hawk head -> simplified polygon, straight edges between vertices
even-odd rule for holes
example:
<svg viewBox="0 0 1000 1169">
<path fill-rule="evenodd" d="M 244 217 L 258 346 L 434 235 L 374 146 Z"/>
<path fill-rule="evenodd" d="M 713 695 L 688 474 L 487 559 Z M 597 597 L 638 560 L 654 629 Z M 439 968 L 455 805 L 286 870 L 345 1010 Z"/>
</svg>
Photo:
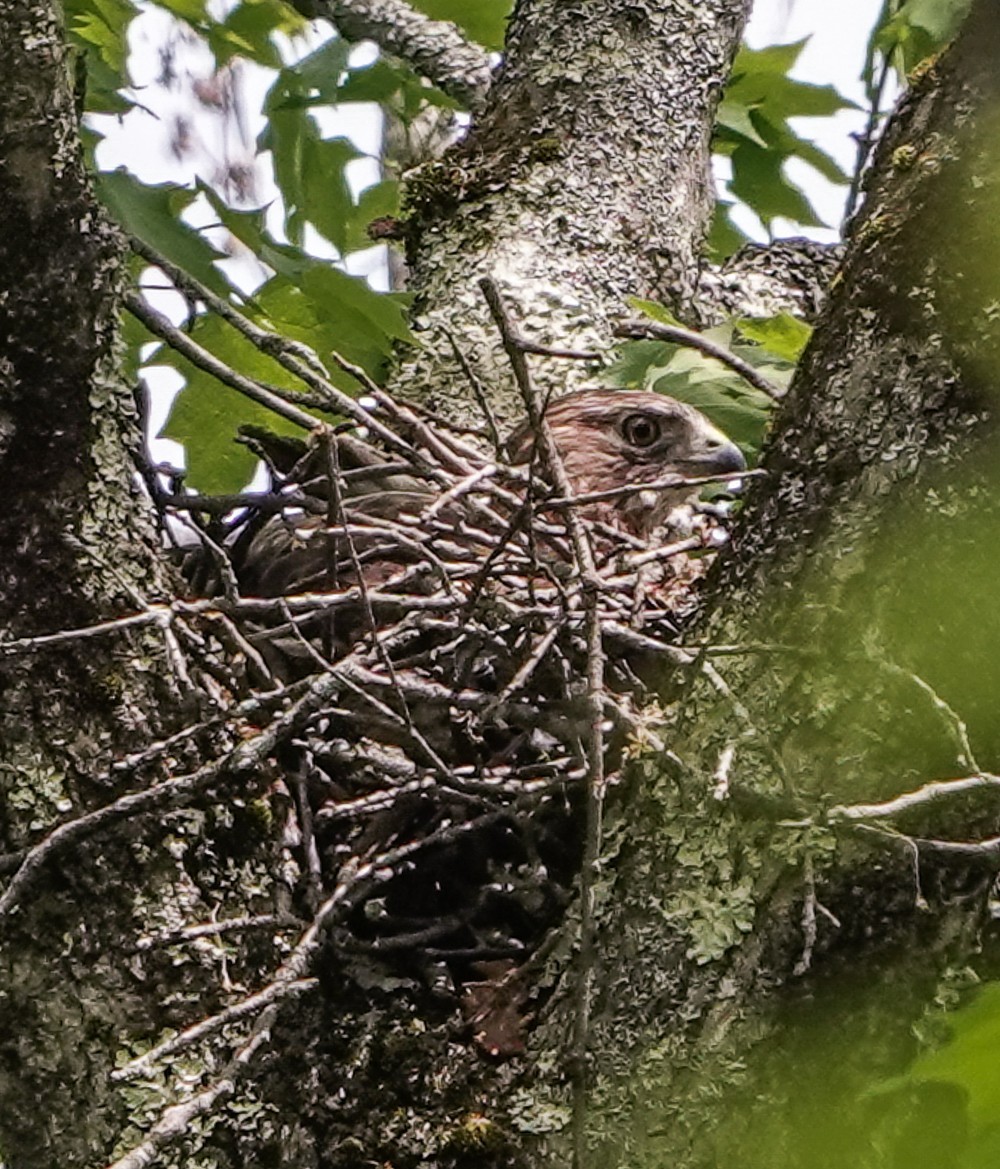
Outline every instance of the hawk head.
<svg viewBox="0 0 1000 1169">
<path fill-rule="evenodd" d="M 544 412 L 571 485 L 578 495 L 634 486 L 638 489 L 600 509 L 637 535 L 644 536 L 661 523 L 673 508 L 691 498 L 698 490 L 683 483 L 672 489 L 642 490 L 641 485 L 669 477 L 696 478 L 717 475 L 737 475 L 747 467 L 741 451 L 695 409 L 658 393 L 605 389 L 579 391 L 551 401 Z M 506 443 L 511 463 L 530 461 L 535 450 L 535 436 L 526 422 L 517 428 Z"/>
</svg>

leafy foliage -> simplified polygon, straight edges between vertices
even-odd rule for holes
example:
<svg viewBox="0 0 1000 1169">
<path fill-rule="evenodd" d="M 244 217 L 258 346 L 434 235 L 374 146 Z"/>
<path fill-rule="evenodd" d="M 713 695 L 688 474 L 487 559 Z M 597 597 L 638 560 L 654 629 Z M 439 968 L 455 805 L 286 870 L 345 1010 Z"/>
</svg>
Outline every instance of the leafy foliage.
<svg viewBox="0 0 1000 1169">
<path fill-rule="evenodd" d="M 394 344 L 411 341 L 401 297 L 375 293 L 363 278 L 350 276 L 314 251 L 327 249 L 306 234 L 312 230 L 343 258 L 373 246 L 366 229 L 373 220 L 399 212 L 398 183 L 389 176 L 357 193 L 349 180 L 349 164 L 364 156 L 347 138 L 323 135 L 315 114 L 351 102 L 378 102 L 389 115 L 406 122 L 428 104 L 428 88 L 405 66 L 384 61 L 352 65 L 350 43 L 333 37 L 305 55 L 284 64 L 278 34 L 293 35 L 306 27 L 301 17 L 279 0 L 242 0 L 220 19 L 213 18 L 202 0 L 162 0 L 160 5 L 197 34 L 212 53 L 217 71 L 225 71 L 238 58 L 276 71 L 264 103 L 265 126 L 255 146 L 258 160 L 269 160 L 280 198 L 278 221 L 264 209 L 242 210 L 209 183 L 148 185 L 124 169 L 98 175 L 98 191 L 122 226 L 217 294 L 237 305 L 251 320 L 311 346 L 321 360 L 333 350 L 380 378 Z M 189 481 L 205 490 L 234 491 L 245 483 L 254 463 L 248 451 L 232 442 L 238 424 L 263 420 L 259 409 L 170 351 L 147 345 L 143 364 L 135 353 L 131 365 L 148 369 L 166 363 L 186 379 L 162 433 L 185 446 Z M 125 115 L 135 104 L 128 89 L 127 44 L 129 25 L 139 10 L 127 0 L 70 0 L 66 22 L 87 64 L 88 112 Z M 225 325 L 197 315 L 189 327 L 198 343 L 241 372 L 290 389 L 302 389 Z M 228 258 L 205 232 L 190 225 L 191 216 L 207 204 L 236 245 L 264 263 L 273 275 L 249 299 L 239 292 L 219 261 Z M 331 362 L 329 378 L 343 389 L 357 390 L 356 382 Z M 128 339 L 150 341 L 148 334 L 129 328 Z"/>
<path fill-rule="evenodd" d="M 864 78 L 870 89 L 875 85 L 876 59 L 878 55 L 895 70 L 901 82 L 923 61 L 938 51 L 954 36 L 970 6 L 971 0 L 886 0 L 869 42 Z"/>
<path fill-rule="evenodd" d="M 404 63 L 383 58 L 358 60 L 349 41 L 333 36 L 304 52 L 298 38 L 308 23 L 284 0 L 239 0 L 222 13 L 205 0 L 153 0 L 209 51 L 218 79 L 247 61 L 274 73 L 263 104 L 264 128 L 249 148 L 253 167 L 269 169 L 280 198 L 268 209 L 248 206 L 246 194 L 219 181 L 151 186 L 123 170 L 100 176 L 101 195 L 125 228 L 262 324 L 279 329 L 313 347 L 321 360 L 333 349 L 380 378 L 396 344 L 411 343 L 399 298 L 373 292 L 364 280 L 342 271 L 349 257 L 370 247 L 369 224 L 399 214 L 400 186 L 387 156 L 380 181 L 358 191 L 352 168 L 364 157 L 353 141 L 325 130 L 324 113 L 354 103 L 377 103 L 387 125 L 408 132 L 433 106 L 455 106 Z M 778 216 L 812 227 L 820 222 L 805 193 L 785 175 L 785 162 L 797 157 L 834 182 L 848 181 L 836 162 L 791 126 L 793 118 L 830 116 L 852 105 L 832 88 L 790 78 L 804 44 L 798 43 L 740 52 L 720 110 L 715 148 L 732 161 L 731 195 L 749 206 L 768 228 Z M 640 343 L 626 347 L 615 373 L 624 383 L 651 386 L 699 405 L 753 454 L 759 447 L 770 407 L 766 397 L 716 362 L 677 346 Z M 216 387 L 181 360 L 147 345 L 146 362 L 170 364 L 187 379 L 163 433 L 185 444 L 191 483 L 213 491 L 239 488 L 250 464 L 249 455 L 230 441 L 238 425 L 254 412 L 233 391 Z M 67 0 L 67 25 L 86 62 L 88 112 L 124 115 L 144 98 L 128 88 L 128 32 L 139 10 L 131 0 Z M 789 373 L 798 339 L 787 322 L 734 322 L 711 334 L 781 382 Z M 417 0 L 414 6 L 434 19 L 453 21 L 465 35 L 491 50 L 500 50 L 512 0 Z M 933 39 L 945 35 L 961 5 L 957 0 L 909 0 L 885 6 L 879 53 L 890 42 L 915 46 L 918 29 Z M 201 344 L 242 370 L 285 385 L 275 369 L 265 368 L 227 328 L 196 319 L 190 325 Z M 238 290 L 223 247 L 230 253 L 245 249 L 265 265 L 264 282 L 250 298 Z M 710 246 L 719 257 L 735 250 L 746 238 L 728 217 L 730 202 L 720 200 Z M 196 228 L 210 213 L 230 237 Z M 333 363 L 330 378 L 346 389 L 357 388 Z M 210 107 L 195 88 L 192 104 Z M 177 84 L 166 65 L 164 84 Z"/>
<path fill-rule="evenodd" d="M 772 399 L 718 360 L 692 348 L 664 341 L 642 340 L 624 344 L 620 358 L 607 374 L 615 384 L 664 393 L 698 408 L 739 445 L 752 462 L 756 459 L 762 446 L 774 403 Z M 705 331 L 704 336 L 755 367 L 778 387 L 786 388 L 811 332 L 810 327 L 784 313 L 771 318 L 734 320 Z M 663 305 L 637 300 L 632 305 L 660 324 L 680 325 Z"/>
<path fill-rule="evenodd" d="M 499 51 L 503 46 L 506 22 L 513 5 L 512 0 L 415 0 L 413 6 L 434 19 L 452 21 L 470 38 L 490 49 Z"/>
<path fill-rule="evenodd" d="M 880 1085 L 876 1090 L 879 1097 L 903 1101 L 909 1106 L 903 1115 L 910 1128 L 916 1124 L 929 1099 L 939 1103 L 941 1114 L 937 1117 L 939 1128 L 948 1120 L 950 1130 L 941 1131 L 941 1137 L 950 1141 L 948 1163 L 959 1169 L 981 1169 L 995 1165 L 1000 1157 L 1000 1131 L 995 1120 L 1000 1114 L 1000 1084 L 995 1073 L 997 1044 L 1000 1039 L 1000 984 L 993 982 L 981 987 L 970 1001 L 946 1016 L 947 1036 L 935 1046 L 921 1053 L 904 1076 Z"/>
<path fill-rule="evenodd" d="M 719 111 L 715 139 L 715 150 L 732 160 L 730 190 L 755 212 L 767 228 L 779 215 L 807 226 L 823 226 L 804 192 L 785 175 L 784 164 L 791 158 L 800 158 L 833 183 L 847 183 L 848 177 L 832 157 L 791 129 L 790 118 L 831 116 L 841 110 L 856 107 L 830 86 L 817 86 L 793 79 L 789 76 L 806 42 L 801 41 L 786 45 L 777 45 L 756 51 L 744 47 L 738 55 Z M 727 217 L 717 224 L 713 244 L 723 253 L 733 250 L 735 230 Z"/>
<path fill-rule="evenodd" d="M 87 76 L 85 109 L 90 112 L 125 113 L 132 105 L 119 91 L 127 75 L 128 27 L 138 10 L 130 0 L 104 0 L 100 3 L 93 3 L 88 0 L 66 0 L 65 17 L 68 32 L 86 61 Z"/>
<path fill-rule="evenodd" d="M 189 273 L 210 289 L 223 296 L 228 295 L 229 285 L 214 263 L 223 255 L 201 233 L 188 225 L 180 216 L 193 205 L 197 191 L 176 184 L 146 185 L 124 169 L 97 175 L 97 190 L 100 197 L 125 229 L 157 249 L 166 258 Z"/>
</svg>

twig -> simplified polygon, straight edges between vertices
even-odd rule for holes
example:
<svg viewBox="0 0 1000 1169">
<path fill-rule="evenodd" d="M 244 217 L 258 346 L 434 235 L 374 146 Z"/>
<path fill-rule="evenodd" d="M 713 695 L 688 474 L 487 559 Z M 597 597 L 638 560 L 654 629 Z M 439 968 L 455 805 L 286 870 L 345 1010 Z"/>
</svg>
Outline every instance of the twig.
<svg viewBox="0 0 1000 1169">
<path fill-rule="evenodd" d="M 497 695 L 493 703 L 484 710 L 483 717 L 488 717 L 514 694 L 523 687 L 546 656 L 554 643 L 564 629 L 564 623 L 557 622 L 540 638 L 528 657 L 512 678 Z"/>
<path fill-rule="evenodd" d="M 343 414 L 365 427 L 389 448 L 403 453 L 411 463 L 426 470 L 430 464 L 411 445 L 359 403 L 330 382 L 314 354 L 303 346 L 258 326 L 218 295 L 142 241 L 132 238 L 131 244 L 136 253 L 165 272 L 176 286 L 191 297 L 202 302 L 261 350 L 319 394 L 330 408 Z M 273 392 L 248 379 L 243 379 L 248 388 L 236 385 L 222 374 L 241 377 L 170 324 L 165 317 L 151 309 L 139 295 L 129 292 L 127 303 L 130 310 L 168 344 L 221 380 L 279 413 L 273 403 L 284 405 L 279 395 L 285 391 Z M 362 368 L 332 352 L 328 356 L 340 368 L 351 375 L 370 393 L 384 399 L 384 393 Z M 310 430 L 321 424 L 321 419 L 298 411 L 290 420 Z M 196 351 L 209 359 L 210 365 L 204 364 L 191 355 Z M 257 396 L 258 389 L 264 398 Z"/>
<path fill-rule="evenodd" d="M 131 313 L 156 335 L 198 367 L 216 377 L 219 381 L 305 430 L 312 431 L 323 424 L 319 418 L 284 400 L 276 393 L 257 382 L 235 371 L 170 323 L 166 316 L 148 306 L 140 294 L 128 289 L 124 297 L 125 304 Z"/>
<path fill-rule="evenodd" d="M 803 880 L 805 888 L 802 913 L 803 950 L 793 969 L 793 976 L 800 977 L 809 970 L 817 937 L 816 910 L 817 901 L 812 857 L 807 852 L 803 865 Z"/>
<path fill-rule="evenodd" d="M 167 1108 L 144 1141 L 110 1165 L 106 1169 L 145 1169 L 156 1162 L 159 1150 L 184 1136 L 192 1123 L 197 1117 L 211 1111 L 230 1097 L 235 1091 L 238 1079 L 245 1075 L 256 1053 L 270 1039 L 270 1027 L 277 1015 L 277 1004 L 273 1004 L 259 1020 L 250 1039 L 236 1054 L 225 1069 L 223 1075 L 206 1089 L 182 1103 Z"/>
<path fill-rule="evenodd" d="M 315 984 L 315 979 L 306 978 L 306 972 L 327 930 L 342 906 L 348 907 L 354 902 L 351 896 L 391 871 L 403 860 L 426 848 L 450 842 L 469 832 L 480 829 L 503 818 L 507 813 L 490 813 L 471 821 L 441 828 L 422 839 L 387 851 L 366 862 L 345 868 L 331 896 L 325 901 L 268 987 L 189 1029 L 189 1037 L 182 1046 L 186 1047 L 216 1032 L 230 1020 L 264 1009 L 247 1043 L 238 1051 L 220 1079 L 187 1101 L 167 1108 L 144 1141 L 111 1165 L 107 1169 L 143 1169 L 153 1163 L 159 1150 L 183 1136 L 194 1118 L 210 1111 L 234 1093 L 239 1078 L 246 1073 L 254 1055 L 270 1038 L 270 1028 L 281 1000 L 293 988 L 304 990 Z M 172 1054 L 181 1049 L 175 1040 L 170 1040 Z M 147 1054 L 126 1067 L 133 1068 L 152 1053 Z M 125 1078 L 123 1067 L 117 1075 Z"/>
<path fill-rule="evenodd" d="M 304 923 L 298 918 L 289 915 L 265 914 L 261 915 L 248 915 L 187 926 L 140 938 L 131 949 L 137 953 L 170 946 L 181 945 L 208 937 L 221 936 L 230 933 L 271 929 L 279 931 L 301 928 Z"/>
<path fill-rule="evenodd" d="M 675 490 L 681 487 L 697 487 L 736 479 L 761 478 L 766 476 L 767 472 L 762 469 L 706 476 L 692 477 L 674 475 L 659 479 L 622 487 L 546 500 L 544 505 L 546 509 L 558 510 L 571 508 L 628 497 L 642 491 L 658 491 Z"/>
<path fill-rule="evenodd" d="M 162 623 L 165 619 L 164 610 L 169 611 L 168 607 L 153 605 L 147 611 L 101 622 L 89 626 L 63 630 L 52 633 L 0 642 L 0 656 L 15 656 L 33 652 L 47 646 L 66 644 L 112 633 L 120 633 L 132 627 Z"/>
<path fill-rule="evenodd" d="M 450 330 L 446 330 L 445 334 L 472 390 L 486 423 L 494 453 L 499 454 L 503 446 L 493 409 L 482 383 L 478 376 L 473 369 L 453 334 Z"/>
<path fill-rule="evenodd" d="M 29 851 L 0 899 L 0 922 L 14 910 L 44 865 L 53 855 L 115 823 L 154 811 L 183 806 L 224 775 L 239 779 L 261 778 L 261 765 L 275 747 L 335 691 L 356 658 L 354 654 L 339 663 L 336 671 L 313 680 L 304 694 L 285 711 L 274 717 L 269 725 L 222 757 L 194 772 L 121 797 L 98 809 L 58 826 Z"/>
<path fill-rule="evenodd" d="M 1000 776 L 987 773 L 980 773 L 972 776 L 940 781 L 932 781 L 915 790 L 883 802 L 867 804 L 839 805 L 830 808 L 828 814 L 831 821 L 841 820 L 850 821 L 891 818 L 905 812 L 966 792 L 979 789 L 1000 787 Z"/>
<path fill-rule="evenodd" d="M 884 54 L 875 89 L 870 95 L 868 116 L 864 130 L 857 138 L 857 146 L 855 166 L 846 200 L 841 226 L 841 235 L 846 237 L 848 225 L 858 205 L 865 171 L 874 143 L 879 120 L 882 116 L 882 101 L 890 70 L 889 56 Z"/>
<path fill-rule="evenodd" d="M 878 660 L 878 666 L 887 672 L 911 682 L 926 695 L 948 726 L 952 734 L 956 747 L 956 762 L 960 768 L 977 773 L 981 771 L 972 749 L 967 727 L 956 711 L 920 676 L 889 661 Z"/>
<path fill-rule="evenodd" d="M 588 726 L 586 744 L 587 773 L 585 837 L 580 879 L 580 956 L 573 1044 L 573 1098 L 574 1164 L 582 1165 L 585 1146 L 585 1123 L 587 1098 L 590 1018 L 596 943 L 596 889 L 602 841 L 605 782 L 604 765 L 604 658 L 599 606 L 600 582 L 586 529 L 571 507 L 566 516 L 576 564 L 582 578 L 586 631 Z M 554 485 L 564 499 L 574 495 L 538 394 L 532 381 L 525 357 L 496 283 L 488 277 L 479 281 L 522 395 L 542 458 Z"/>
<path fill-rule="evenodd" d="M 110 1080 L 117 1083 L 129 1080 L 146 1073 L 157 1063 L 193 1046 L 217 1033 L 225 1027 L 257 1013 L 265 1008 L 290 996 L 294 996 L 316 987 L 318 983 L 315 978 L 304 978 L 291 981 L 274 981 L 259 993 L 252 995 L 206 1019 L 187 1028 L 175 1036 L 155 1046 L 135 1059 L 110 1073 Z"/>
<path fill-rule="evenodd" d="M 602 362 L 606 356 L 596 351 L 583 350 L 561 347 L 552 347 L 529 340 L 518 334 L 517 343 L 522 352 L 533 355 L 592 362 Z"/>
<path fill-rule="evenodd" d="M 729 781 L 730 773 L 735 754 L 735 744 L 727 743 L 720 753 L 713 779 L 713 798 L 717 801 L 723 801 L 727 799 L 729 794 Z"/>
<path fill-rule="evenodd" d="M 727 366 L 750 384 L 777 402 L 784 396 L 785 391 L 767 378 L 748 362 L 737 356 L 725 347 L 694 331 L 679 326 L 667 325 L 640 319 L 634 319 L 625 322 L 615 329 L 615 336 L 635 339 L 650 338 L 669 342 L 695 349 Z"/>
</svg>

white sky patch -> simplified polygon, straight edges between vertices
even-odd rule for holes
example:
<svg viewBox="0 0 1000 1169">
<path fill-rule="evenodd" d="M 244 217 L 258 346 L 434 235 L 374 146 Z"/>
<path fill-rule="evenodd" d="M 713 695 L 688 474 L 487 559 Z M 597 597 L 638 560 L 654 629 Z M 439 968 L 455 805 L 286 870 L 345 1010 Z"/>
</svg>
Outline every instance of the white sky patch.
<svg viewBox="0 0 1000 1169">
<path fill-rule="evenodd" d="M 830 84 L 862 108 L 842 111 L 830 118 L 793 118 L 791 124 L 796 133 L 813 140 L 850 175 L 855 167 L 857 144 L 853 136 L 864 132 L 867 119 L 865 90 L 860 78 L 870 34 L 883 5 L 879 0 L 756 0 L 747 32 L 747 42 L 756 50 L 775 43 L 790 43 L 809 37 L 791 76 L 818 85 Z M 786 164 L 789 177 L 804 190 L 820 218 L 832 226 L 830 230 L 806 229 L 779 218 L 773 223 L 774 235 L 805 235 L 828 243 L 837 240 L 848 188 L 828 182 L 811 167 L 796 159 Z M 766 238 L 756 217 L 744 208 L 734 210 L 733 218 L 743 230 L 759 239 Z M 884 101 L 891 102 L 894 95 L 887 91 Z"/>
</svg>

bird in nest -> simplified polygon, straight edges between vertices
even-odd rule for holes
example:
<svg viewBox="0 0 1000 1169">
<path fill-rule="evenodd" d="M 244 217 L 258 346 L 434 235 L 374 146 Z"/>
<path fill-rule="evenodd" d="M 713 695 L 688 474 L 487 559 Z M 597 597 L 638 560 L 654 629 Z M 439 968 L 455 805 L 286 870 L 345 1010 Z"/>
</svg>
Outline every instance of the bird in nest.
<svg viewBox="0 0 1000 1169">
<path fill-rule="evenodd" d="M 270 498 L 273 510 L 251 511 L 226 546 L 232 572 L 242 597 L 278 598 L 348 591 L 356 599 L 336 609 L 318 598 L 316 612 L 297 615 L 290 638 L 266 628 L 260 636 L 284 657 L 313 656 L 318 645 L 327 659 L 337 657 L 373 627 L 372 597 L 383 614 L 390 597 L 441 595 L 461 606 L 482 595 L 520 597 L 545 583 L 559 592 L 575 561 L 565 516 L 571 507 L 585 524 L 599 562 L 608 564 L 623 551 L 643 550 L 673 513 L 696 496 L 706 478 L 738 476 L 747 466 L 739 449 L 695 409 L 661 394 L 600 388 L 580 391 L 550 401 L 543 412 L 572 497 L 561 497 L 547 480 L 545 453 L 532 426 L 524 421 L 507 438 L 504 461 L 469 460 L 469 447 L 463 447 L 463 473 L 403 462 L 349 432 L 307 443 L 256 435 L 255 447 L 268 461 L 279 488 Z M 198 581 L 188 567 L 196 592 L 219 592 L 219 579 Z"/>
<path fill-rule="evenodd" d="M 331 475 L 320 452 L 298 458 L 299 467 L 278 467 L 312 500 L 326 504 L 311 514 L 279 515 L 240 539 L 234 553 L 234 564 L 242 595 L 269 597 L 344 587 L 355 578 L 360 564 L 368 584 L 381 582 L 401 564 L 418 560 L 422 546 L 410 546 L 392 526 L 403 519 L 418 538 L 450 527 L 458 540 L 464 531 L 475 544 L 477 516 L 467 497 L 458 495 L 445 509 L 435 505 L 442 493 L 439 485 L 416 477 L 411 468 L 403 470 L 347 435 L 337 442 L 335 474 Z M 674 509 L 694 497 L 700 488 L 684 481 L 737 475 L 747 468 L 741 450 L 694 408 L 657 393 L 593 388 L 550 401 L 544 413 L 574 496 L 584 498 L 577 511 L 585 519 L 600 522 L 646 541 Z M 516 427 L 506 442 L 506 457 L 514 467 L 538 465 L 539 444 L 528 421 Z M 585 501 L 603 493 L 615 493 L 611 499 Z M 421 533 L 422 517 L 428 517 L 427 529 Z M 543 497 L 537 509 L 545 514 Z"/>
</svg>

